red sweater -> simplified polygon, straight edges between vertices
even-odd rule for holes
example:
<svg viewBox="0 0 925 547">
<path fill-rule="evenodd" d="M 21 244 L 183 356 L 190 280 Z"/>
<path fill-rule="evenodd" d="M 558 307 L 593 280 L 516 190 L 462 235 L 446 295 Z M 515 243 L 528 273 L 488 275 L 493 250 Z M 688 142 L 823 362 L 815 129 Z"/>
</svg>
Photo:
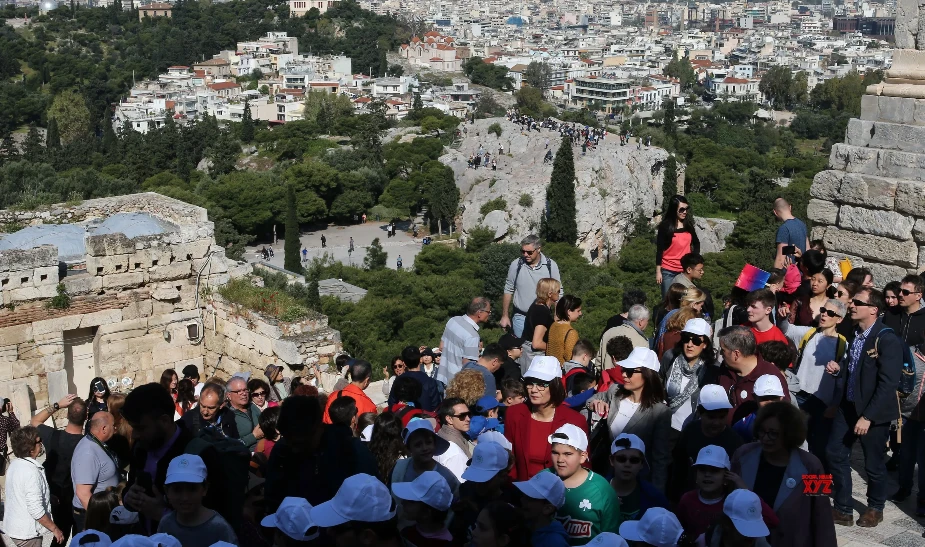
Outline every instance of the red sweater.
<svg viewBox="0 0 925 547">
<path fill-rule="evenodd" d="M 323 419 L 324 423 L 328 424 L 332 423 L 329 416 L 329 409 L 332 402 L 341 396 L 347 396 L 352 397 L 355 401 L 357 406 L 358 416 L 368 412 L 377 413 L 377 408 L 375 404 L 359 387 L 351 383 L 346 386 L 343 390 L 334 392 L 329 395 L 325 409 Z"/>
<path fill-rule="evenodd" d="M 694 537 L 698 537 L 706 532 L 710 525 L 714 524 L 723 513 L 724 498 L 713 504 L 703 503 L 700 499 L 697 489 L 686 492 L 681 498 L 675 512 L 686 534 Z M 779 524 L 779 519 L 771 507 L 762 500 L 762 516 L 765 523 L 769 528 L 776 528 Z"/>
<path fill-rule="evenodd" d="M 754 384 L 759 377 L 766 374 L 777 375 L 781 382 L 785 400 L 790 400 L 790 395 L 786 379 L 776 366 L 757 356 L 757 365 L 748 375 L 740 376 L 736 371 L 729 368 L 727 364 L 723 364 L 720 369 L 718 382 L 729 396 L 730 402 L 733 406 L 729 413 L 729 424 L 734 423 L 757 409 L 757 405 L 753 392 Z"/>
<path fill-rule="evenodd" d="M 512 478 L 517 481 L 525 481 L 530 478 L 528 470 L 530 440 L 529 435 L 530 430 L 531 410 L 527 404 L 521 403 L 508 408 L 505 417 L 505 436 L 513 445 L 514 466 L 511 471 Z M 587 434 L 589 433 L 587 419 L 577 412 L 561 404 L 556 410 L 552 423 L 552 432 L 564 425 L 569 423 L 581 428 Z M 545 467 L 551 467 L 551 446 L 546 455 Z"/>
</svg>

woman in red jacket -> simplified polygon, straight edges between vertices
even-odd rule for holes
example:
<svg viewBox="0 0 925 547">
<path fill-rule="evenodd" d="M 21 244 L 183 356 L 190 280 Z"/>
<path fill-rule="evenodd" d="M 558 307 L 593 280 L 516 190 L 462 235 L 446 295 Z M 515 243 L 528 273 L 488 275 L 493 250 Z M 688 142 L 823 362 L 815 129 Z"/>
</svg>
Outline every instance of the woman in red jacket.
<svg viewBox="0 0 925 547">
<path fill-rule="evenodd" d="M 510 472 L 515 481 L 525 481 L 542 470 L 551 466 L 551 446 L 548 441 L 549 436 L 557 429 L 568 422 L 588 433 L 588 422 L 582 415 L 562 404 L 567 395 L 561 381 L 562 371 L 557 358 L 549 356 L 536 356 L 524 376 L 528 396 L 525 403 L 515 405 L 507 409 L 505 420 L 505 435 L 513 446 L 514 466 Z"/>
</svg>

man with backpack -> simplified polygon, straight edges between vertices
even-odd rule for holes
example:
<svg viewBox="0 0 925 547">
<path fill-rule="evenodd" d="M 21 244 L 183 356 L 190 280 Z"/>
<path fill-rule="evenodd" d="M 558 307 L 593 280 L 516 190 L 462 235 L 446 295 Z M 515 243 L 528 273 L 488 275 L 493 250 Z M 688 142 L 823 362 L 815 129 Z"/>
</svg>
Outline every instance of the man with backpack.
<svg viewBox="0 0 925 547">
<path fill-rule="evenodd" d="M 903 342 L 897 334 L 883 324 L 880 316 L 887 308 L 882 292 L 875 289 L 862 288 L 854 297 L 848 308 L 852 319 L 857 325 L 856 334 L 841 365 L 831 363 L 826 369 L 844 378 L 843 389 L 839 389 L 838 409 L 836 413 L 827 450 L 827 454 L 834 483 L 833 518 L 836 524 L 850 526 L 854 524 L 853 514 L 851 452 L 854 442 L 859 441 L 863 451 L 868 488 L 867 493 L 868 510 L 856 521 L 860 527 L 876 527 L 883 519 L 883 511 L 887 497 L 887 473 L 885 455 L 890 423 L 899 416 L 896 392 L 899 386 L 905 351 Z"/>
<path fill-rule="evenodd" d="M 837 330 L 838 325 L 843 321 L 847 311 L 846 305 L 838 299 L 829 299 L 820 310 L 818 327 L 795 326 L 788 322 L 789 306 L 783 303 L 779 308 L 778 327 L 798 350 L 792 372 L 799 380 L 799 391 L 792 394 L 801 409 L 809 415 L 807 440 L 809 452 L 818 457 L 827 470 L 826 448 L 833 417 L 837 411 L 838 379 L 825 371 L 830 362 L 840 363 L 847 351 L 847 341 Z"/>
<path fill-rule="evenodd" d="M 925 288 L 925 281 L 919 275 L 911 274 L 902 278 L 898 298 L 898 306 L 887 311 L 883 318 L 883 323 L 894 330 L 902 339 L 906 347 L 914 348 L 910 353 L 910 365 L 916 365 L 914 371 L 904 371 L 904 374 L 914 374 L 911 380 L 912 390 L 900 389 L 900 410 L 903 421 L 901 432 L 902 446 L 899 458 L 899 490 L 890 498 L 894 501 L 902 502 L 911 494 L 911 490 L 915 465 L 919 463 L 919 470 L 925 470 L 925 454 L 919 457 L 918 443 L 925 442 L 925 438 L 920 439 L 925 433 L 925 411 L 920 404 L 923 387 L 923 370 L 925 363 L 914 361 L 916 352 L 921 355 L 921 349 L 925 339 L 925 308 L 920 304 Z M 917 514 L 925 517 L 925 491 L 920 487 L 917 502 Z M 920 486 L 925 486 L 925 471 L 920 471 Z"/>
<path fill-rule="evenodd" d="M 502 302 L 502 314 L 499 325 L 504 329 L 511 328 L 515 336 L 522 337 L 527 311 L 536 299 L 536 290 L 537 284 L 542 278 L 553 278 L 561 282 L 561 277 L 558 265 L 551 258 L 544 256 L 541 252 L 542 245 L 539 237 L 535 235 L 529 235 L 521 241 L 521 257 L 511 262 L 505 284 Z M 513 316 L 509 315 L 510 308 L 513 301 Z M 560 287 L 560 297 L 564 294 Z"/>
</svg>

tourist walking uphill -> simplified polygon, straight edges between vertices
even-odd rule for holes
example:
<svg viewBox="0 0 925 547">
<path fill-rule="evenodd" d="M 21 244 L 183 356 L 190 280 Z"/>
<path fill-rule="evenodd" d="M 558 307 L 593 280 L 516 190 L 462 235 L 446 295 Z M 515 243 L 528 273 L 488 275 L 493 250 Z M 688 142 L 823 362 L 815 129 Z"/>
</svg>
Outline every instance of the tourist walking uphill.
<svg viewBox="0 0 925 547">
<path fill-rule="evenodd" d="M 656 266 L 656 283 L 660 285 L 663 296 L 673 282 L 675 276 L 683 273 L 681 258 L 690 253 L 700 254 L 700 242 L 694 227 L 693 213 L 687 199 L 679 195 L 674 195 L 665 206 L 665 210 L 657 229 L 656 250 L 655 262 Z"/>
</svg>

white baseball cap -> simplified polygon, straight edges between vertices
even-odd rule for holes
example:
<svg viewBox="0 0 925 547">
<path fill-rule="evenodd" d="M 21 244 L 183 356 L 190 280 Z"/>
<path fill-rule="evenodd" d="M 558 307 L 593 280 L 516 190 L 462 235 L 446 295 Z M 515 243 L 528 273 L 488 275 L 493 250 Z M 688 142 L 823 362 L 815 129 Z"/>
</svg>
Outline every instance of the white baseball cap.
<svg viewBox="0 0 925 547">
<path fill-rule="evenodd" d="M 611 447 L 611 455 L 623 450 L 630 449 L 636 449 L 645 455 L 646 449 L 645 442 L 641 440 L 641 438 L 634 434 L 630 434 L 622 433 L 613 440 Z M 624 440 L 629 442 L 629 446 L 626 446 L 626 442 L 619 442 Z"/>
<path fill-rule="evenodd" d="M 588 446 L 588 438 L 586 433 L 578 427 L 572 424 L 565 424 L 556 430 L 553 434 L 548 437 L 548 441 L 550 445 L 555 443 L 564 444 L 571 446 L 582 452 L 586 451 Z"/>
<path fill-rule="evenodd" d="M 562 377 L 562 368 L 557 358 L 552 356 L 535 356 L 532 360 L 528 369 L 524 374 L 524 378 L 534 378 L 543 381 L 550 381 L 556 378 Z"/>
<path fill-rule="evenodd" d="M 504 447 L 497 443 L 493 442 L 480 443 L 475 446 L 468 468 L 463 472 L 462 477 L 464 480 L 479 483 L 483 483 L 488 481 L 494 477 L 500 472 L 508 468 L 509 456 L 509 452 Z"/>
<path fill-rule="evenodd" d="M 589 542 L 585 544 L 586 546 L 603 547 L 628 547 L 627 543 L 623 538 L 616 534 L 611 532 L 602 532 L 596 536 Z"/>
<path fill-rule="evenodd" d="M 759 377 L 755 382 L 753 388 L 753 392 L 756 397 L 771 396 L 776 396 L 783 397 L 784 393 L 781 381 L 777 375 L 770 374 L 766 374 Z"/>
<path fill-rule="evenodd" d="M 71 545 L 75 547 L 110 547 L 112 544 L 110 537 L 106 534 L 97 530 L 89 529 L 72 536 Z"/>
<path fill-rule="evenodd" d="M 686 321 L 682 332 L 703 336 L 710 336 L 712 332 L 709 324 L 704 318 L 694 318 Z"/>
<path fill-rule="evenodd" d="M 392 497 L 387 487 L 380 481 L 374 477 L 363 473 L 346 478 L 332 500 L 311 508 L 310 519 L 320 527 L 328 528 L 352 521 L 369 522 L 381 522 L 389 520 L 394 517 L 396 513 Z"/>
<path fill-rule="evenodd" d="M 757 494 L 745 489 L 737 489 L 730 493 L 724 502 L 723 511 L 730 519 L 739 533 L 746 537 L 767 537 L 770 532 L 763 519 L 761 502 Z"/>
<path fill-rule="evenodd" d="M 114 507 L 110 514 L 110 523 L 124 525 L 137 523 L 139 520 L 139 513 L 133 512 L 121 505 Z"/>
<path fill-rule="evenodd" d="M 402 431 L 402 439 L 404 444 L 407 444 L 411 434 L 417 431 L 428 431 L 434 437 L 435 445 L 434 455 L 440 455 L 446 452 L 449 447 L 449 441 L 436 435 L 433 423 L 427 419 L 413 418 Z"/>
<path fill-rule="evenodd" d="M 451 507 L 453 496 L 449 485 L 444 477 L 435 471 L 426 471 L 411 482 L 392 483 L 392 492 L 398 499 L 421 502 L 439 511 L 447 511 Z"/>
<path fill-rule="evenodd" d="M 728 395 L 721 386 L 714 384 L 709 384 L 701 388 L 698 402 L 700 406 L 709 411 L 723 409 L 728 409 L 732 408 Z"/>
<path fill-rule="evenodd" d="M 370 424 L 365 427 L 361 432 L 360 439 L 364 442 L 370 442 L 372 438 L 372 433 L 374 428 L 374 424 Z"/>
<path fill-rule="evenodd" d="M 543 471 L 537 474 L 527 481 L 517 482 L 512 483 L 525 495 L 534 499 L 544 499 L 559 509 L 565 504 L 566 488 L 562 480 L 555 473 Z"/>
<path fill-rule="evenodd" d="M 482 433 L 478 436 L 477 441 L 480 444 L 484 442 L 489 442 L 499 444 L 507 450 L 512 452 L 513 447 L 509 440 L 501 432 L 494 430 L 490 430 Z"/>
<path fill-rule="evenodd" d="M 654 547 L 675 547 L 684 530 L 677 517 L 665 508 L 653 507 L 647 510 L 641 520 L 622 522 L 619 531 L 621 536 L 627 540 L 644 542 Z"/>
<path fill-rule="evenodd" d="M 150 536 L 150 539 L 154 540 L 159 547 L 182 547 L 182 545 L 178 538 L 175 537 L 166 533 L 155 533 Z"/>
<path fill-rule="evenodd" d="M 727 452 L 721 447 L 714 445 L 708 445 L 699 450 L 695 465 L 702 465 L 717 468 L 722 468 L 727 470 L 731 469 L 731 464 Z"/>
<path fill-rule="evenodd" d="M 660 371 L 660 363 L 657 354 L 653 351 L 644 347 L 635 347 L 627 358 L 617 363 L 621 368 L 635 369 L 646 368 L 658 372 Z"/>
<path fill-rule="evenodd" d="M 318 526 L 313 522 L 310 515 L 313 506 L 306 499 L 297 497 L 286 497 L 279 506 L 276 513 L 268 515 L 262 519 L 261 526 L 278 529 L 287 536 L 297 541 L 310 541 L 319 537 L 320 533 Z"/>
<path fill-rule="evenodd" d="M 206 481 L 208 475 L 205 464 L 200 456 L 189 454 L 182 454 L 170 461 L 168 467 L 164 484 L 183 483 L 195 483 L 200 484 Z"/>
</svg>

